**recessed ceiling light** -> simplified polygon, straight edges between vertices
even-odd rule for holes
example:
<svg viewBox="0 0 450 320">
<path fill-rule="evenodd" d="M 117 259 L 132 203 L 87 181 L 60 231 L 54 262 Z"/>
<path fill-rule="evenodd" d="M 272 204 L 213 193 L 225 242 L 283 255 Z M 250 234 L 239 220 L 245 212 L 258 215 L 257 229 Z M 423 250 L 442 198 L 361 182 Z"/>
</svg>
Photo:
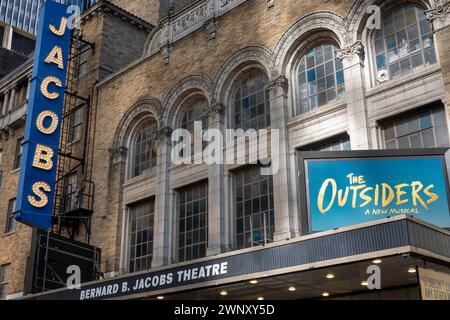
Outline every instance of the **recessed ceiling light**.
<svg viewBox="0 0 450 320">
<path fill-rule="evenodd" d="M 257 284 L 258 282 L 258 280 L 254 279 L 255 280 L 251 280 L 250 283 L 253 284 Z"/>
<path fill-rule="evenodd" d="M 408 269 L 408 273 L 416 273 L 416 268 L 412 267 Z"/>
<path fill-rule="evenodd" d="M 291 286 L 291 288 L 290 286 L 288 290 L 292 292 L 296 291 L 296 288 L 293 286 Z"/>
<path fill-rule="evenodd" d="M 360 285 L 364 286 L 368 286 L 368 282 L 366 281 L 364 281 L 360 283 L 362 284 Z"/>
<path fill-rule="evenodd" d="M 321 294 L 323 295 L 321 296 L 325 297 L 329 297 L 331 295 L 327 292 L 325 292 Z"/>
<path fill-rule="evenodd" d="M 335 275 L 330 273 L 331 274 L 327 274 L 326 277 L 326 278 L 331 279 L 335 278 Z"/>
<path fill-rule="evenodd" d="M 264 297 L 259 297 L 256 299 L 260 301 L 264 300 Z"/>
<path fill-rule="evenodd" d="M 164 296 L 157 296 L 157 300 L 163 300 L 164 298 Z"/>
<path fill-rule="evenodd" d="M 382 260 L 380 259 L 376 259 L 372 261 L 374 264 L 381 264 L 382 262 Z"/>
<path fill-rule="evenodd" d="M 220 292 L 220 295 L 224 296 L 228 295 L 228 292 L 225 290 L 224 290 Z"/>
</svg>

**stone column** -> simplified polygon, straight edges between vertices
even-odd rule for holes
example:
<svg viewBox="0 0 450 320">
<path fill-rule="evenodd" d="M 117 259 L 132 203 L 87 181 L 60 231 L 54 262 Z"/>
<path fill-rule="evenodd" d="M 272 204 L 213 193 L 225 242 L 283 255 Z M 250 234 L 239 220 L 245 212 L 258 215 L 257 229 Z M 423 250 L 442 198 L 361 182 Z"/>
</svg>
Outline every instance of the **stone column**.
<svg viewBox="0 0 450 320">
<path fill-rule="evenodd" d="M 224 178 L 224 164 L 213 164 L 208 166 L 208 244 L 207 255 L 210 256 L 219 254 L 230 250 L 232 246 L 228 213 L 225 209 L 226 196 Z M 219 103 L 213 102 L 205 112 L 208 117 L 208 129 L 216 129 L 223 133 L 224 131 L 224 106 Z"/>
<path fill-rule="evenodd" d="M 129 256 L 128 256 L 130 244 L 129 239 L 130 230 L 131 226 L 129 222 L 129 214 L 127 206 L 123 205 L 123 185 L 127 176 L 126 165 L 128 150 L 126 147 L 120 146 L 110 150 L 110 163 L 108 177 L 109 175 L 108 183 L 109 187 L 107 193 L 107 199 L 108 199 L 106 207 L 109 212 L 118 211 L 118 225 L 121 226 L 120 242 L 116 242 L 116 252 L 120 255 L 120 259 L 115 259 L 113 267 L 113 270 L 119 270 L 119 274 L 122 274 L 129 269 Z M 110 277 L 117 275 L 117 272 L 111 272 L 107 275 L 112 276 Z M 120 195 L 118 199 L 116 195 Z"/>
<path fill-rule="evenodd" d="M 28 104 L 29 100 L 30 90 L 31 85 L 31 81 L 32 75 L 30 74 L 27 78 L 27 90 L 25 98 Z"/>
<path fill-rule="evenodd" d="M 274 241 L 290 239 L 299 235 L 299 216 L 297 211 L 292 209 L 296 207 L 293 194 L 295 189 L 295 180 L 292 176 L 291 165 L 291 161 L 289 153 L 288 134 L 287 124 L 288 118 L 288 103 L 287 98 L 288 86 L 288 79 L 283 75 L 269 82 L 266 87 L 270 97 L 271 121 L 272 136 L 278 130 L 278 138 L 276 144 L 272 137 L 271 149 L 272 161 L 273 164 L 273 157 L 278 157 L 278 170 L 273 171 L 273 183 L 275 218 L 275 228 Z"/>
<path fill-rule="evenodd" d="M 359 40 L 357 42 L 341 50 L 337 50 L 337 57 L 343 61 L 344 68 L 345 86 L 347 101 L 347 105 L 349 125 L 349 133 L 351 141 L 351 146 L 353 150 L 360 150 L 371 149 L 372 145 L 370 137 L 370 130 L 368 126 L 368 121 L 367 108 L 364 90 L 364 75 L 363 71 L 364 55 L 364 46 Z"/>
<path fill-rule="evenodd" d="M 157 173 L 155 191 L 154 235 L 153 258 L 152 267 L 155 267 L 170 264 L 174 262 L 174 230 L 174 220 L 175 216 L 172 210 L 172 196 L 170 188 L 170 176 L 169 172 L 171 160 L 170 158 L 171 148 L 171 138 L 172 128 L 164 127 L 158 131 L 156 138 L 157 144 Z"/>
<path fill-rule="evenodd" d="M 5 94 L 4 99 L 2 111 L 2 115 L 5 116 L 7 114 L 9 106 L 9 101 L 10 93 L 8 89 Z"/>
<path fill-rule="evenodd" d="M 450 40 L 450 2 L 446 0 L 437 0 L 434 7 L 426 11 L 425 13 L 430 23 L 432 23 L 434 33 L 437 46 L 437 55 L 440 62 L 442 77 L 443 77 L 444 93 L 442 100 L 446 110 L 448 120 L 450 119 L 450 48 L 449 44 Z M 448 126 L 450 132 L 450 121 L 448 121 Z"/>
<path fill-rule="evenodd" d="M 9 112 L 13 110 L 15 106 L 15 98 L 17 89 L 17 85 L 15 83 L 11 89 L 11 95 L 10 97 L 8 110 Z"/>
</svg>

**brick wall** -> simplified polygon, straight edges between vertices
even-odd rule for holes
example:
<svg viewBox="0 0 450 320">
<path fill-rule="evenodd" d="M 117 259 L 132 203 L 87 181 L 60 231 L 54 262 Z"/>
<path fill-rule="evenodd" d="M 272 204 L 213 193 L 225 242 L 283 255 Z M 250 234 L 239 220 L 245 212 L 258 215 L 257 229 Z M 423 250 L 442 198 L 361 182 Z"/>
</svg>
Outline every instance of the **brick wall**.
<svg viewBox="0 0 450 320">
<path fill-rule="evenodd" d="M 16 223 L 15 233 L 4 234 L 9 201 L 16 197 L 19 170 L 13 170 L 15 159 L 17 139 L 23 136 L 23 128 L 15 132 L 14 136 L 9 136 L 7 140 L 0 140 L 0 147 L 3 151 L 3 157 L 1 167 L 4 173 L 2 183 L 0 189 L 0 265 L 11 263 L 9 283 L 7 289 L 7 294 L 22 292 L 24 287 L 24 280 L 27 258 L 29 254 L 31 241 L 31 229 L 23 224 Z"/>
<path fill-rule="evenodd" d="M 152 23 L 153 25 L 157 25 L 159 20 L 159 12 L 160 4 L 158 0 L 112 0 L 113 3 L 131 13 L 148 22 Z"/>
</svg>

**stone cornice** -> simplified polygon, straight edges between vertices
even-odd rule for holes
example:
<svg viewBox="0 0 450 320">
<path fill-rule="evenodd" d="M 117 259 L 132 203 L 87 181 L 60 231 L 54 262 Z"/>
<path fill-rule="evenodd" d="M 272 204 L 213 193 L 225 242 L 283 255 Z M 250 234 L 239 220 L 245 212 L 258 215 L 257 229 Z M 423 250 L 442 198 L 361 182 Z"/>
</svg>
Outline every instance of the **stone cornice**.
<svg viewBox="0 0 450 320">
<path fill-rule="evenodd" d="M 14 83 L 18 82 L 23 79 L 31 76 L 33 64 L 33 60 L 31 59 L 30 59 L 20 66 L 1 79 L 0 84 L 0 92 L 2 92 L 9 89 Z"/>
</svg>

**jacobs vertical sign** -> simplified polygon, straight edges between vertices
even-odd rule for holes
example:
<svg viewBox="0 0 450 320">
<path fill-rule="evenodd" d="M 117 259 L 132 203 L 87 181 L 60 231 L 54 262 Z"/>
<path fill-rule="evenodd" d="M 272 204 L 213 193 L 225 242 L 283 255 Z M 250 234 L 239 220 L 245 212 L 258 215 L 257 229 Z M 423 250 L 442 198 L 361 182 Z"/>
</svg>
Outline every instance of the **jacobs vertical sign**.
<svg viewBox="0 0 450 320">
<path fill-rule="evenodd" d="M 23 146 L 23 154 L 21 163 L 15 215 L 16 220 L 37 228 L 48 229 L 51 225 L 57 162 L 64 100 L 64 93 L 71 36 L 68 26 L 68 19 L 67 6 L 53 1 L 47 0 L 43 5 L 40 12 L 40 18 L 33 68 Z"/>
</svg>

